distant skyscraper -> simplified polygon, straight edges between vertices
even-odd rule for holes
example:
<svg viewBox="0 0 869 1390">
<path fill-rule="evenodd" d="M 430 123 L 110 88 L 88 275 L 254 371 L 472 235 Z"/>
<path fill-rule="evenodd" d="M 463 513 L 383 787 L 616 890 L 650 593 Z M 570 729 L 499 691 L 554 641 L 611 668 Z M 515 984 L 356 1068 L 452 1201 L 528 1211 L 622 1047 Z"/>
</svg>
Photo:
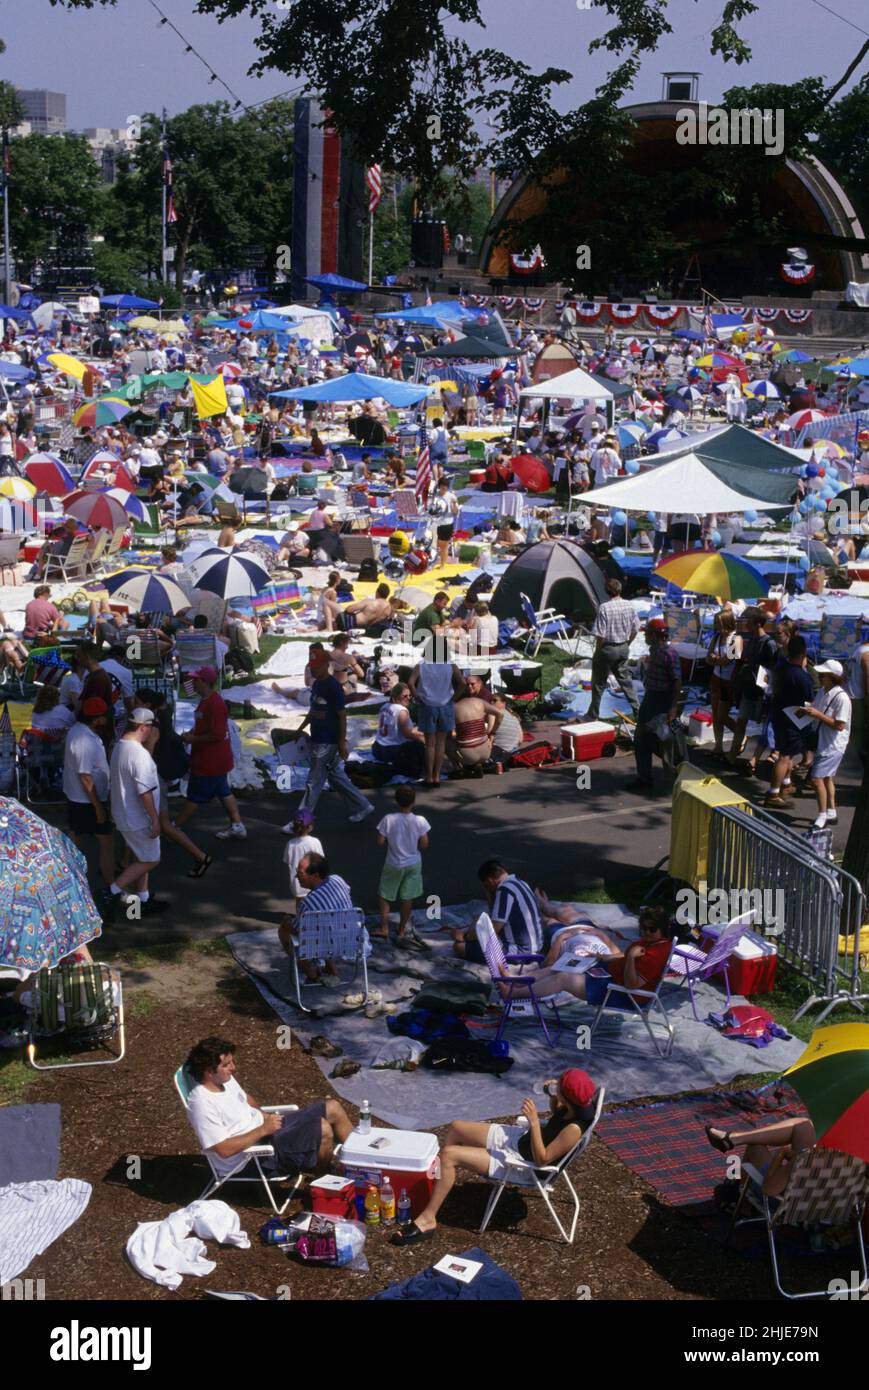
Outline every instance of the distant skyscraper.
<svg viewBox="0 0 869 1390">
<path fill-rule="evenodd" d="M 63 133 L 66 129 L 66 97 L 64 93 L 53 92 L 42 89 L 26 89 L 18 88 L 17 92 L 25 111 L 25 119 L 30 125 L 33 133 L 46 134 L 50 135 Z"/>
</svg>

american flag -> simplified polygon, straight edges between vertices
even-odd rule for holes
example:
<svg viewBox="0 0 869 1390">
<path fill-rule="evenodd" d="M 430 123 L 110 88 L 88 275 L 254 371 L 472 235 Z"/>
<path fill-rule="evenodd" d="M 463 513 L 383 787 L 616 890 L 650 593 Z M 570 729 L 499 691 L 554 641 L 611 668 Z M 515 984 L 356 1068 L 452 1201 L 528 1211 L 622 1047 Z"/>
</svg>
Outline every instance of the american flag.
<svg viewBox="0 0 869 1390">
<path fill-rule="evenodd" d="M 368 168 L 366 172 L 366 183 L 369 190 L 369 214 L 373 214 L 382 198 L 382 173 L 380 165 L 375 165 Z"/>
<path fill-rule="evenodd" d="M 173 176 L 173 168 L 167 145 L 164 139 L 163 146 L 163 181 L 166 192 L 166 220 L 168 226 L 176 223 L 178 219 L 174 201 Z"/>
<path fill-rule="evenodd" d="M 430 452 L 425 425 L 420 429 L 419 442 L 420 450 L 416 466 L 415 495 L 418 507 L 426 504 L 431 482 L 431 467 Z"/>
<path fill-rule="evenodd" d="M 425 307 L 431 307 L 433 301 L 432 300 L 429 288 L 427 286 L 426 291 Z"/>
<path fill-rule="evenodd" d="M 704 318 L 703 323 L 705 335 L 709 338 L 714 337 L 714 326 L 711 313 L 707 313 Z"/>
<path fill-rule="evenodd" d="M 443 251 L 445 255 L 449 255 L 451 250 L 451 238 L 447 224 L 445 221 L 442 225 L 442 231 Z"/>
</svg>

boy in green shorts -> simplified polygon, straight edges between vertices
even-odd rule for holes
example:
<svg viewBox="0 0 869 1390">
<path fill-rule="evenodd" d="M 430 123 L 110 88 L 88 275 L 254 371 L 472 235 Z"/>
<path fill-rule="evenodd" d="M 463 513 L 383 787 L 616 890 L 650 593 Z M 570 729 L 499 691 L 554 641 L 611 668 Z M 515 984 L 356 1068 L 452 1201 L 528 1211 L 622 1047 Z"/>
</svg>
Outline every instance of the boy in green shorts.
<svg viewBox="0 0 869 1390">
<path fill-rule="evenodd" d="M 389 910 L 392 902 L 399 902 L 398 946 L 429 951 L 429 945 L 418 936 L 410 923 L 413 901 L 423 895 L 421 851 L 428 848 L 430 826 L 427 820 L 413 812 L 416 796 L 414 788 L 406 783 L 396 788 L 395 799 L 398 810 L 385 816 L 377 827 L 379 844 L 388 850 L 382 872 L 379 889 L 381 929 L 376 938 L 389 940 Z"/>
</svg>

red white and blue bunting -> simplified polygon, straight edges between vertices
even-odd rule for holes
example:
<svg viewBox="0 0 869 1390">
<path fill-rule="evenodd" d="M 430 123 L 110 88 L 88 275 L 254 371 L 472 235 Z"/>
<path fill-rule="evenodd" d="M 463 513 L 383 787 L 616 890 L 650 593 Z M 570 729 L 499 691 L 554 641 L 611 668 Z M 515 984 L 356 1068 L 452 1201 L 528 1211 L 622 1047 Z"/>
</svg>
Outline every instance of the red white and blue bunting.
<svg viewBox="0 0 869 1390">
<path fill-rule="evenodd" d="M 520 275 L 531 275 L 544 266 L 544 260 L 542 253 L 537 249 L 529 255 L 510 254 L 510 266 L 513 273 Z"/>
<path fill-rule="evenodd" d="M 770 324 L 774 322 L 778 316 L 779 312 L 778 308 L 762 308 L 756 307 L 745 311 L 748 319 L 764 324 Z"/>
<path fill-rule="evenodd" d="M 578 319 L 587 324 L 595 322 L 599 319 L 604 305 L 590 301 L 581 301 L 574 304 Z"/>
<path fill-rule="evenodd" d="M 608 307 L 610 318 L 614 323 L 623 324 L 633 323 L 637 318 L 639 314 L 641 306 L 635 303 L 620 303 L 618 304 L 609 304 Z"/>
<path fill-rule="evenodd" d="M 815 265 L 804 262 L 791 262 L 781 264 L 781 276 L 788 284 L 799 285 L 807 284 L 814 278 L 816 271 Z"/>
<path fill-rule="evenodd" d="M 806 323 L 811 319 L 813 311 L 811 308 L 786 308 L 781 311 L 789 323 L 793 325 L 800 325 Z"/>
<path fill-rule="evenodd" d="M 521 302 L 518 297 L 512 296 L 500 296 L 498 300 L 498 305 L 504 312 L 508 314 L 513 310 L 517 303 Z"/>
<path fill-rule="evenodd" d="M 530 313 L 535 313 L 543 308 L 545 301 L 544 297 L 525 297 L 523 302 L 525 310 Z"/>
<path fill-rule="evenodd" d="M 676 306 L 660 304 L 646 304 L 644 308 L 647 319 L 656 326 L 667 326 L 673 323 L 681 312 L 681 306 Z"/>
</svg>

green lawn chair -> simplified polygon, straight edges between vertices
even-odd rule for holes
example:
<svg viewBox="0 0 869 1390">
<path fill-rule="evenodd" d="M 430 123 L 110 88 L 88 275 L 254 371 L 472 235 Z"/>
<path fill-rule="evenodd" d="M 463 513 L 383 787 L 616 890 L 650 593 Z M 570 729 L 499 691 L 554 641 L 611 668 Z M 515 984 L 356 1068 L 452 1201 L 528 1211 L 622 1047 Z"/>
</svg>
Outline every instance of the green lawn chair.
<svg viewBox="0 0 869 1390">
<path fill-rule="evenodd" d="M 54 1069 L 117 1064 L 125 1056 L 125 1036 L 122 986 L 120 973 L 104 964 L 62 963 L 53 969 L 43 969 L 34 976 L 31 986 L 31 1010 L 27 1054 L 30 1065 L 37 1069 Z M 64 1053 L 102 1047 L 114 1039 L 117 1053 L 108 1057 L 79 1061 L 37 1062 L 37 1047 L 50 1038 Z"/>
</svg>

